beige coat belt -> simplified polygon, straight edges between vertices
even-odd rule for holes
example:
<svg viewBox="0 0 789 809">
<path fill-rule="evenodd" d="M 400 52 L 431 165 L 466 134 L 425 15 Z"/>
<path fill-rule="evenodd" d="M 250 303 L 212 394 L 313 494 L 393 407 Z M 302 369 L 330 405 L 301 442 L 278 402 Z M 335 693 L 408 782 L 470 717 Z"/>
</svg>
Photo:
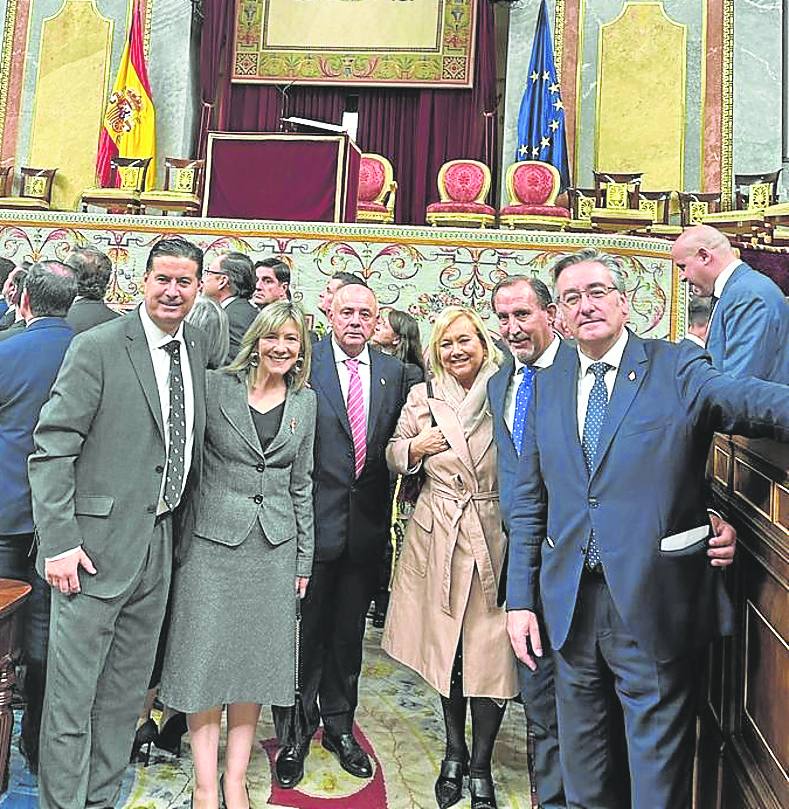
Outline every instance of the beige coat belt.
<svg viewBox="0 0 789 809">
<path fill-rule="evenodd" d="M 441 607 L 446 614 L 451 615 L 450 599 L 452 558 L 459 538 L 461 521 L 469 505 L 481 501 L 499 500 L 498 491 L 476 492 L 461 492 L 441 485 L 431 480 L 431 494 L 443 500 L 451 501 L 456 507 L 452 515 L 445 554 L 442 582 Z M 467 519 L 466 532 L 479 573 L 483 591 L 488 609 L 497 609 L 497 590 L 496 579 L 490 554 L 477 508 L 474 504 Z"/>
</svg>

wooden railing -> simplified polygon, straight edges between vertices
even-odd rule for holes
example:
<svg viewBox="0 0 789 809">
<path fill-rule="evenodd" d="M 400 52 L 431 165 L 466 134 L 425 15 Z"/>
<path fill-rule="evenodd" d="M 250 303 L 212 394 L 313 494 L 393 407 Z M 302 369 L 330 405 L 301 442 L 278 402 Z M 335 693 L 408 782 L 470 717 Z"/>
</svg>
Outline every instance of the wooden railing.
<svg viewBox="0 0 789 809">
<path fill-rule="evenodd" d="M 714 503 L 739 532 L 735 565 L 725 574 L 736 609 L 736 635 L 715 645 L 708 658 L 704 704 L 699 724 L 699 739 L 694 796 L 695 809 L 779 809 L 789 806 L 789 561 L 789 446 L 767 441 L 716 435 L 709 464 L 710 480 Z"/>
</svg>

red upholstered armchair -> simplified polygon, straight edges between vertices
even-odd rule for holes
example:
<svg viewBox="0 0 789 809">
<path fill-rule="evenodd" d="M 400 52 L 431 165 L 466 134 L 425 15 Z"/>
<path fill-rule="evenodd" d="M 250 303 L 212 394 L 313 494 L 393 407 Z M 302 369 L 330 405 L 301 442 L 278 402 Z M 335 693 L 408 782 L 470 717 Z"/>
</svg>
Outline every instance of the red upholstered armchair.
<svg viewBox="0 0 789 809">
<path fill-rule="evenodd" d="M 521 228 L 545 230 L 562 230 L 568 223 L 571 214 L 567 208 L 556 206 L 555 201 L 560 189 L 560 176 L 555 166 L 539 161 L 520 161 L 509 165 L 506 175 L 506 186 L 510 199 L 509 204 L 500 210 L 499 219 L 501 224 L 510 228 Z"/>
<path fill-rule="evenodd" d="M 437 180 L 440 202 L 427 205 L 426 218 L 428 223 L 435 226 L 476 227 L 483 228 L 495 224 L 495 209 L 484 202 L 490 190 L 491 178 L 489 167 L 478 161 L 466 159 L 448 161 L 440 169 Z"/>
<path fill-rule="evenodd" d="M 357 204 L 357 222 L 393 223 L 397 183 L 393 178 L 393 168 L 389 160 L 381 155 L 373 153 L 364 153 L 361 158 Z"/>
</svg>

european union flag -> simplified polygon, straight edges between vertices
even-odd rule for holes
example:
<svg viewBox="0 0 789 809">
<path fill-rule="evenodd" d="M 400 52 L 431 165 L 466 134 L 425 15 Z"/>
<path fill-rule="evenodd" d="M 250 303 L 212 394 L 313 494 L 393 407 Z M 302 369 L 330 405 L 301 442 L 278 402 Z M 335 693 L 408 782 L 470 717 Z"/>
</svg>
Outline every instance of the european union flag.
<svg viewBox="0 0 789 809">
<path fill-rule="evenodd" d="M 565 116 L 554 61 L 552 41 L 546 5 L 546 0 L 542 0 L 539 12 L 529 67 L 529 73 L 519 112 L 518 125 L 518 143 L 514 160 L 537 160 L 554 165 L 560 173 L 562 190 L 567 187 L 570 179 L 565 131 Z"/>
</svg>

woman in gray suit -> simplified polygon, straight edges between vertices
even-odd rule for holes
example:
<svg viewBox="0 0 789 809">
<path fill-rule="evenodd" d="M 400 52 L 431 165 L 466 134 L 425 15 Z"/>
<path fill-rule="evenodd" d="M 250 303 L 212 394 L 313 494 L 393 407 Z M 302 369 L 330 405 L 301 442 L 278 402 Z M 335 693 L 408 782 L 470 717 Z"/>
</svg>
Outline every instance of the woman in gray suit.
<svg viewBox="0 0 789 809">
<path fill-rule="evenodd" d="M 316 408 L 315 394 L 304 386 L 309 375 L 311 342 L 301 309 L 287 300 L 269 304 L 257 317 L 244 337 L 238 356 L 229 367 L 207 374 L 207 420 L 203 475 L 193 536 L 184 538 L 189 544 L 175 573 L 170 632 L 162 675 L 161 698 L 166 705 L 187 713 L 195 771 L 194 807 L 217 809 L 217 762 L 222 706 L 228 705 L 228 732 L 225 771 L 219 786 L 228 809 L 247 808 L 246 772 L 261 704 L 290 705 L 294 704 L 296 593 L 303 598 L 312 568 L 313 546 L 312 466 Z"/>
</svg>

